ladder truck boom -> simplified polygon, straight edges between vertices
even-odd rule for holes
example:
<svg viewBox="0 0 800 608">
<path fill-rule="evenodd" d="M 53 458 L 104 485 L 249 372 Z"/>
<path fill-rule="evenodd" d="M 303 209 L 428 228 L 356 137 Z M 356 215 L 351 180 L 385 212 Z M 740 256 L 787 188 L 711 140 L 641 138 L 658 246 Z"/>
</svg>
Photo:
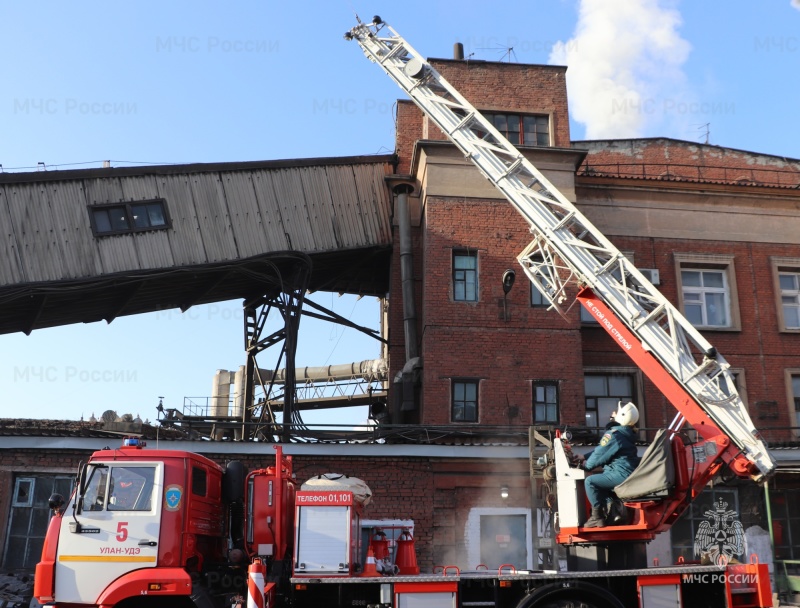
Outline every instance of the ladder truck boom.
<svg viewBox="0 0 800 608">
<path fill-rule="evenodd" d="M 658 365 L 641 367 L 704 440 L 723 435 L 736 447 L 725 455 L 726 462 L 737 475 L 761 481 L 775 471 L 775 464 L 758 433 L 737 390 L 728 362 L 613 244 L 573 205 L 546 177 L 390 26 L 376 16 L 371 23 L 359 23 L 344 36 L 357 41 L 367 58 L 378 64 L 502 194 L 527 221 L 534 239 L 517 257 L 525 273 L 556 311 L 563 315 L 568 288 L 582 287 L 581 302 L 600 300 L 627 329 Z M 623 348 L 628 349 L 618 335 L 606 328 Z"/>
</svg>

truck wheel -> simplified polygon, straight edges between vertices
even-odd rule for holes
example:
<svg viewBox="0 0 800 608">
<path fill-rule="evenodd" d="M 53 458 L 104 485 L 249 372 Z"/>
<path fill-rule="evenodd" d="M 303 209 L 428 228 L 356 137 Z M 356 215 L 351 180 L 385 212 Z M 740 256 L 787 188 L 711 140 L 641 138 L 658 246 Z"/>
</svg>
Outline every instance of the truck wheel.
<svg viewBox="0 0 800 608">
<path fill-rule="evenodd" d="M 605 588 L 582 581 L 569 581 L 569 586 L 565 586 L 565 583 L 553 583 L 536 589 L 520 601 L 516 608 L 625 608 L 625 606 Z"/>
</svg>

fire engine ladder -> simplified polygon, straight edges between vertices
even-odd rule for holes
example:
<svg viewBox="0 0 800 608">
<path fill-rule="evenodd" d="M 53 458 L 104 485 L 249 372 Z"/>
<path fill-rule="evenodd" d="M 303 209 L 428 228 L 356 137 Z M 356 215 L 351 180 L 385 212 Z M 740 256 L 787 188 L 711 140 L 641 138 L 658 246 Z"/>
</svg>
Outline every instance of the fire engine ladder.
<svg viewBox="0 0 800 608">
<path fill-rule="evenodd" d="M 755 478 L 766 476 L 774 470 L 775 464 L 761 440 L 739 395 L 728 363 L 622 253 L 485 118 L 391 27 L 376 16 L 371 24 L 360 23 L 344 35 L 346 39 L 355 39 L 368 59 L 378 64 L 503 195 L 528 222 L 534 239 L 518 257 L 524 272 L 560 314 L 565 314 L 560 305 L 565 301 L 568 284 L 588 286 L 636 336 L 645 350 L 650 352 L 760 472 Z M 698 364 L 693 353 L 693 347 L 703 359 Z M 686 415 L 680 404 L 673 404 Z"/>
</svg>

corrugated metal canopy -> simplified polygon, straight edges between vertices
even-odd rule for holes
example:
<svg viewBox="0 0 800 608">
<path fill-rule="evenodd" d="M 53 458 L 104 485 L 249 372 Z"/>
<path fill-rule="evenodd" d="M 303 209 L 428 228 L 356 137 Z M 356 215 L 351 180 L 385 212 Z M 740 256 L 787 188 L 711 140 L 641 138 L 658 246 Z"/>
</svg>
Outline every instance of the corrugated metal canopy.
<svg viewBox="0 0 800 608">
<path fill-rule="evenodd" d="M 299 260 L 307 256 L 313 262 L 309 289 L 381 296 L 388 290 L 391 243 L 391 199 L 384 177 L 394 171 L 394 155 L 254 162 L 156 166 L 0 174 L 0 229 L 5 237 L 0 247 L 0 334 L 79 322 L 109 321 L 118 316 L 256 296 L 267 292 L 260 280 L 280 273 L 289 277 Z M 167 229 L 99 236 L 93 232 L 89 215 L 94 205 L 137 202 L 162 198 L 172 221 Z"/>
</svg>

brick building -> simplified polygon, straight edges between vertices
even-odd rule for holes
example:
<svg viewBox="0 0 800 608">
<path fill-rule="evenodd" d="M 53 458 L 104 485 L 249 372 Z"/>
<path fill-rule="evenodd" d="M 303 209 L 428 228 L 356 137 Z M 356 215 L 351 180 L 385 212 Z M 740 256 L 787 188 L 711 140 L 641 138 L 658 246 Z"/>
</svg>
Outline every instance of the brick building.
<svg viewBox="0 0 800 608">
<path fill-rule="evenodd" d="M 397 212 L 385 331 L 389 339 L 386 355 L 391 369 L 390 406 L 392 421 L 438 429 L 427 442 L 329 446 L 288 446 L 300 478 L 331 470 L 360 477 L 370 484 L 376 496 L 366 515 L 371 521 L 413 521 L 423 570 L 450 563 L 469 568 L 479 563 L 537 566 L 535 553 L 548 548 L 533 537 L 537 512 L 532 510 L 526 434 L 530 424 L 600 427 L 618 400 L 633 400 L 640 406 L 643 443 L 674 417 L 674 410 L 599 327 L 573 306 L 565 319 L 546 309 L 541 297 L 520 274 L 515 286 L 504 296 L 501 278 L 530 239 L 525 221 L 409 101 L 399 101 L 397 113 L 397 173 L 387 183 L 413 186 L 409 201 L 413 308 L 403 297 Z M 800 463 L 796 445 L 800 404 L 800 268 L 800 161 L 672 139 L 571 141 L 564 67 L 435 59 L 434 66 L 522 149 L 525 155 L 678 306 L 731 363 L 754 422 L 774 448 L 775 457 L 785 471 Z M 34 505 L 20 491 L 20 480 L 48 478 L 52 487 L 105 439 L 15 437 L 0 448 L 0 517 Z M 748 535 L 749 551 L 770 560 L 766 496 L 756 485 L 730 481 L 708 490 L 678 525 L 649 545 L 648 554 L 666 564 L 681 556 L 693 560 L 693 536 L 713 500 L 722 499 L 738 512 Z M 788 508 L 800 491 L 790 475 L 778 474 L 770 487 L 777 559 L 800 559 L 800 523 Z M 179 446 L 202 452 L 221 462 L 236 457 L 255 467 L 265 465 L 265 446 L 177 442 Z M 20 551 L 9 540 L 29 545 L 12 518 L 0 534 L 5 566 Z M 479 430 L 496 429 L 496 436 L 482 441 L 461 436 Z M 410 353 L 405 339 L 411 331 L 419 345 Z"/>
</svg>

